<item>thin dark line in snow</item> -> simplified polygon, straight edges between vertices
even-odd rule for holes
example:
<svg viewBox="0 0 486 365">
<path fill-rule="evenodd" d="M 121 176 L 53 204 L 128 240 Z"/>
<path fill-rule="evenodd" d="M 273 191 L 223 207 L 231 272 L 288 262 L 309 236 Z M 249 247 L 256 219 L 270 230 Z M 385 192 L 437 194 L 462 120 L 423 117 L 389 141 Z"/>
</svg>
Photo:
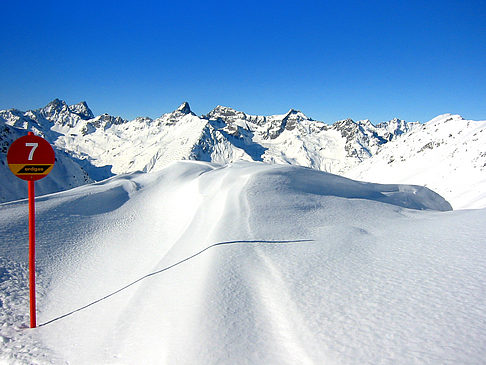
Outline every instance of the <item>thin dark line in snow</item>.
<svg viewBox="0 0 486 365">
<path fill-rule="evenodd" d="M 170 269 L 192 259 L 210 249 L 219 246 L 237 244 L 255 244 L 259 243 L 268 244 L 291 244 L 315 241 L 310 239 L 302 239 L 300 240 L 252 240 L 232 241 L 228 241 L 216 243 L 209 246 L 192 255 L 164 268 L 146 275 L 109 294 L 99 299 L 77 309 L 38 325 L 37 327 L 42 327 L 81 311 L 111 297 L 124 290 L 149 277 L 154 276 Z"/>
</svg>

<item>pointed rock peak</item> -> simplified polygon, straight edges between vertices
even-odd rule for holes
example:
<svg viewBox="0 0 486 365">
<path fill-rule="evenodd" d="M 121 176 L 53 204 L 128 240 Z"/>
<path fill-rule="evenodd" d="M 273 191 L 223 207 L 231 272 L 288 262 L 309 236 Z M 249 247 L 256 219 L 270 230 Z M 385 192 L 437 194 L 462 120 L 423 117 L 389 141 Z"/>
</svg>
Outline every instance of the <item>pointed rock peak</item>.
<svg viewBox="0 0 486 365">
<path fill-rule="evenodd" d="M 177 109 L 176 111 L 178 111 L 184 114 L 194 114 L 191 110 L 188 102 L 183 102 Z"/>
<path fill-rule="evenodd" d="M 358 123 L 356 122 L 352 119 L 351 118 L 347 118 L 347 119 L 340 120 L 335 122 L 332 126 L 336 129 L 340 130 L 347 129 L 352 129 L 359 128 Z"/>
<path fill-rule="evenodd" d="M 69 112 L 69 108 L 67 104 L 62 100 L 56 98 L 44 107 L 38 110 L 42 115 L 48 119 L 60 113 Z"/>
<path fill-rule="evenodd" d="M 219 105 L 217 106 L 212 110 L 215 111 L 232 111 L 236 112 L 236 110 L 230 107 Z"/>
<path fill-rule="evenodd" d="M 292 108 L 286 113 L 285 117 L 287 118 L 291 116 L 293 117 L 291 118 L 296 118 L 300 120 L 308 119 L 311 120 L 313 119 L 307 117 L 305 114 L 298 110 Z"/>
<path fill-rule="evenodd" d="M 211 112 L 212 114 L 229 115 L 235 115 L 239 113 L 243 113 L 235 109 L 230 107 L 219 105 L 218 104 Z"/>
<path fill-rule="evenodd" d="M 90 109 L 85 101 L 83 101 L 77 104 L 73 105 L 72 104 L 69 108 L 71 111 L 79 115 L 81 118 L 86 120 L 94 118 L 94 114 L 93 113 Z"/>
<path fill-rule="evenodd" d="M 407 128 L 408 122 L 405 121 L 398 118 L 393 118 L 391 120 L 377 124 L 377 127 L 382 128 L 392 129 L 401 128 Z"/>
<path fill-rule="evenodd" d="M 69 106 L 72 108 L 75 108 L 81 110 L 89 110 L 89 108 L 86 102 L 87 101 L 81 101 L 80 103 Z"/>
<path fill-rule="evenodd" d="M 231 123 L 235 120 L 239 119 L 244 120 L 248 120 L 248 115 L 233 108 L 220 105 L 218 105 L 211 111 L 207 114 L 202 116 L 207 119 L 216 120 L 220 119 L 227 123 Z"/>
<path fill-rule="evenodd" d="M 360 120 L 356 122 L 357 124 L 362 125 L 368 127 L 373 127 L 373 125 L 369 119 L 363 119 L 365 120 Z"/>
<path fill-rule="evenodd" d="M 61 110 L 64 106 L 68 106 L 67 105 L 64 101 L 57 98 L 56 98 L 45 106 L 43 109 L 54 110 Z"/>
<path fill-rule="evenodd" d="M 345 125 L 356 124 L 356 123 L 353 119 L 349 118 L 348 118 L 341 120 L 335 123 L 337 123 L 343 125 Z"/>
<path fill-rule="evenodd" d="M 207 115 L 215 117 L 233 116 L 239 113 L 241 113 L 231 107 L 221 106 L 223 105 L 218 105 Z"/>
</svg>

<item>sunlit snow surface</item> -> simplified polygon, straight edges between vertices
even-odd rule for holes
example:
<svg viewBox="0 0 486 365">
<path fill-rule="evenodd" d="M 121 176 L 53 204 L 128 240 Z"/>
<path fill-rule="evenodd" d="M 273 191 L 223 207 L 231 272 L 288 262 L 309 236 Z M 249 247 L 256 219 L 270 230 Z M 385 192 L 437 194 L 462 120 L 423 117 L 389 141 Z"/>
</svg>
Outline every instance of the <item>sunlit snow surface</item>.
<svg viewBox="0 0 486 365">
<path fill-rule="evenodd" d="M 383 183 L 392 182 L 396 183 L 424 185 L 439 193 L 447 199 L 455 209 L 486 208 L 486 121 L 477 121 L 465 120 L 459 115 L 444 114 L 437 117 L 391 142 L 383 146 L 381 151 L 343 174 L 354 179 Z"/>
<path fill-rule="evenodd" d="M 140 364 L 480 364 L 486 356 L 486 210 L 449 211 L 450 205 L 430 190 L 416 186 L 367 184 L 304 168 L 254 163 L 237 163 L 223 167 L 201 162 L 180 162 L 154 173 L 122 175 L 103 182 L 37 198 L 38 329 L 28 329 L 27 246 L 27 201 L 0 204 L 0 359 L 7 363 Z"/>
</svg>

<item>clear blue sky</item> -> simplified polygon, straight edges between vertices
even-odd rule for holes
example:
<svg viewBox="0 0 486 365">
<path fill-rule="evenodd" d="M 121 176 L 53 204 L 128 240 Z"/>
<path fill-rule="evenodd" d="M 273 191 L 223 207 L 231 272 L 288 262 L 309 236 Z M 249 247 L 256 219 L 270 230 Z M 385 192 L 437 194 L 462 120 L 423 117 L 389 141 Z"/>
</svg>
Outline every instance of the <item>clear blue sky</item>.
<svg viewBox="0 0 486 365">
<path fill-rule="evenodd" d="M 219 104 L 233 107 L 251 114 L 278 114 L 295 107 L 314 119 L 330 122 L 345 118 L 368 119 L 378 122 L 396 117 L 410 121 L 426 121 L 442 113 L 458 113 L 469 119 L 486 119 L 486 1 L 264 1 L 93 1 L 2 1 L 0 31 L 0 109 L 15 108 L 26 110 L 42 107 L 54 98 L 60 98 L 71 104 L 86 100 L 95 114 L 108 113 L 130 119 L 139 116 L 156 117 L 173 110 L 184 101 L 188 101 L 196 114 L 205 114 Z"/>
</svg>

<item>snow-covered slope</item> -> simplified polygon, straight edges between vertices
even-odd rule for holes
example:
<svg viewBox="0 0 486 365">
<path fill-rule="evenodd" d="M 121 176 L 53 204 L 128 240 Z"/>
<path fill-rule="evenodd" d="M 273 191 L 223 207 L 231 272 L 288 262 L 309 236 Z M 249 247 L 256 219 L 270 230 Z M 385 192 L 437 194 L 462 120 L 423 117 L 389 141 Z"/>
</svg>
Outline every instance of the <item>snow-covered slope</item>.
<svg viewBox="0 0 486 365">
<path fill-rule="evenodd" d="M 346 176 L 367 181 L 386 183 L 392 182 L 397 183 L 425 185 L 447 198 L 455 209 L 468 208 L 481 208 L 486 207 L 486 121 L 477 121 L 465 120 L 457 115 L 446 114 L 437 117 L 382 147 L 379 152 L 350 171 L 345 172 Z"/>
<path fill-rule="evenodd" d="M 56 160 L 56 169 L 54 169 L 48 178 L 41 180 L 36 183 L 36 194 L 41 195 L 49 193 L 68 189 L 94 181 L 82 167 L 83 166 L 61 149 L 55 148 Z M 25 130 L 1 124 L 0 121 L 0 202 L 10 201 L 25 198 L 27 195 L 27 183 L 15 177 L 11 172 L 8 166 L 6 158 L 7 152 L 11 143 L 25 134 Z"/>
<path fill-rule="evenodd" d="M 28 291 L 26 287 L 27 201 L 0 204 L 0 319 L 0 358 L 7 363 L 138 364 L 373 364 L 447 363 L 478 364 L 485 358 L 486 326 L 484 293 L 486 289 L 486 210 L 447 211 L 451 207 L 437 195 L 424 187 L 364 184 L 306 168 L 243 162 L 223 167 L 201 162 L 180 162 L 153 173 L 136 173 L 38 198 L 38 329 L 24 329 L 28 321 Z"/>
<path fill-rule="evenodd" d="M 71 160 L 69 169 L 64 168 L 43 180 L 41 191 L 45 193 L 67 189 L 91 181 L 99 181 L 114 175 L 140 171 L 158 171 L 174 161 L 195 160 L 225 164 L 241 160 L 304 166 L 366 180 L 391 183 L 400 182 L 427 185 L 452 201 L 455 208 L 486 207 L 484 172 L 485 153 L 484 122 L 464 121 L 458 116 L 441 116 L 425 124 L 409 123 L 396 119 L 375 126 L 368 120 L 355 121 L 348 119 L 329 125 L 309 118 L 301 112 L 293 109 L 282 115 L 262 116 L 251 115 L 219 105 L 205 116 L 196 116 L 185 102 L 179 108 L 156 119 L 142 117 L 129 121 L 106 114 L 95 116 L 85 102 L 69 106 L 63 101 L 56 99 L 43 108 L 23 113 L 15 109 L 0 111 L 0 130 L 32 131 L 43 136 Z M 25 197 L 25 188 L 18 190 L 20 182 L 9 184 L 13 177 L 8 173 L 0 178 L 0 202 Z M 7 146 L 10 140 L 1 134 L 0 144 Z M 472 178 L 461 179 L 464 175 Z M 3 167 L 7 163 L 3 157 Z"/>
<path fill-rule="evenodd" d="M 166 114 L 155 120 L 148 118 L 138 118 L 132 121 L 113 121 L 113 117 L 107 115 L 97 117 L 85 123 L 78 123 L 75 129 L 64 130 L 57 124 L 53 129 L 61 134 L 54 143 L 79 158 L 88 157 L 95 166 L 111 166 L 111 171 L 115 174 L 137 171 L 149 171 L 165 166 L 168 162 L 185 159 L 190 155 L 193 145 L 201 138 L 206 122 L 197 117 L 183 106 L 171 113 Z"/>
</svg>

